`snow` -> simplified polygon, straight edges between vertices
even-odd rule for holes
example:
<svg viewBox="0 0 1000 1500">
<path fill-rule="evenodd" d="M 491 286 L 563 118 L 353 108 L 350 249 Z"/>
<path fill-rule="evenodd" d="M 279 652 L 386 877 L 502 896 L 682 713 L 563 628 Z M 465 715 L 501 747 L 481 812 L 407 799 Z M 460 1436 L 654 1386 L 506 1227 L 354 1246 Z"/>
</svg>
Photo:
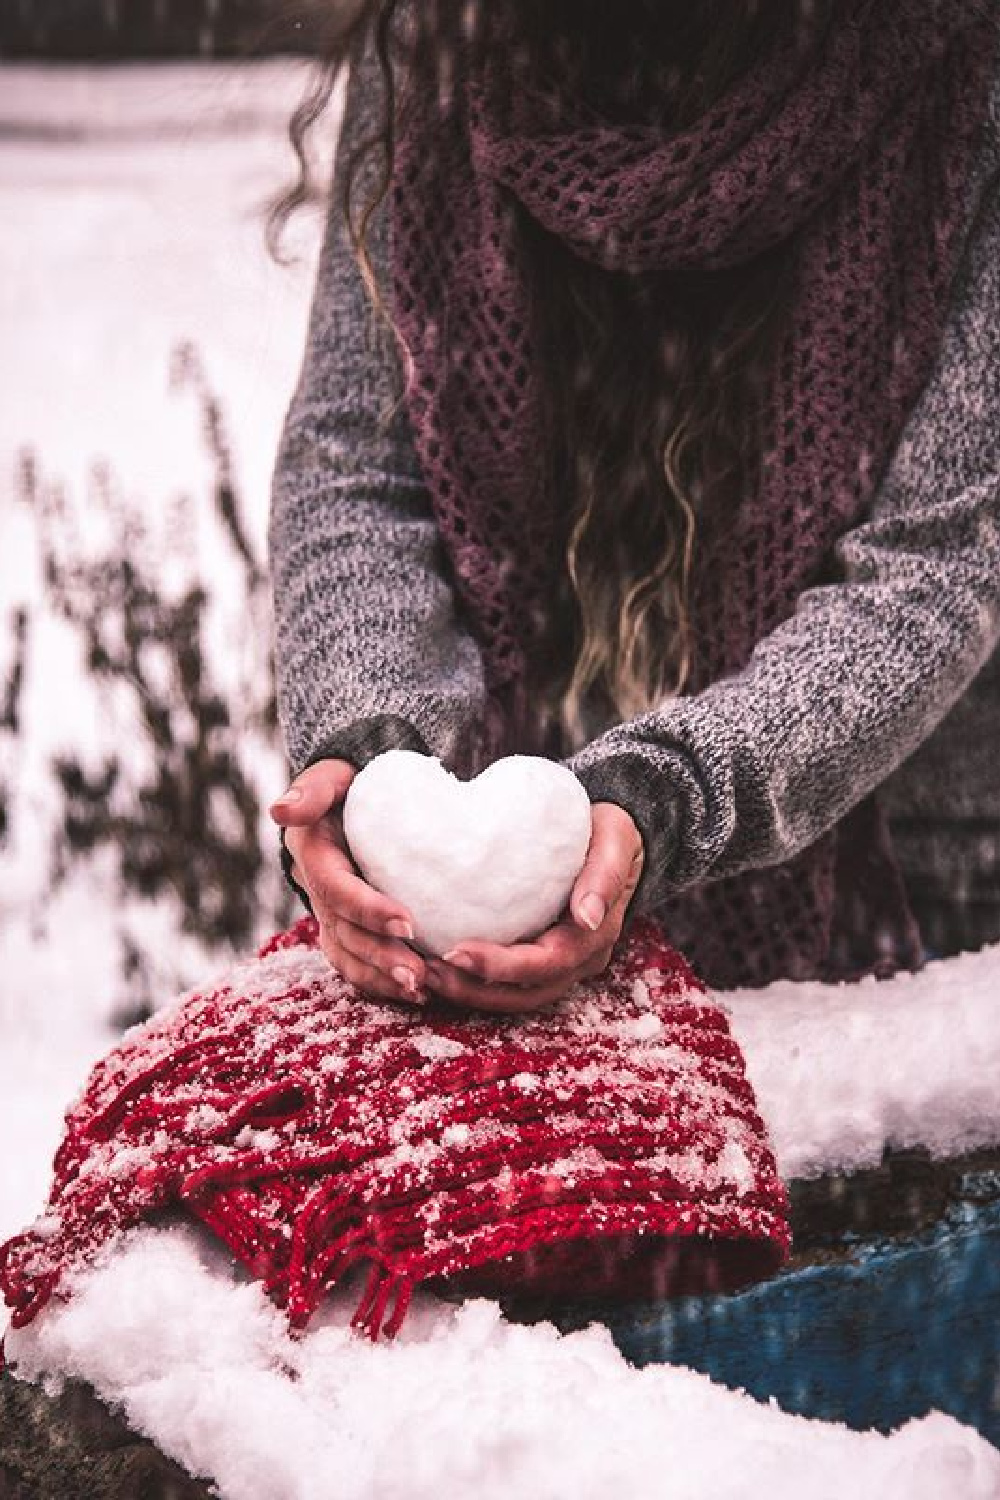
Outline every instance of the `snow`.
<svg viewBox="0 0 1000 1500">
<path fill-rule="evenodd" d="M 591 830 L 590 802 L 580 782 L 568 768 L 536 757 L 514 756 L 499 759 L 475 779 L 461 782 L 437 758 L 393 749 L 373 759 L 353 780 L 344 803 L 344 830 L 352 854 L 370 882 L 409 910 L 421 951 L 445 955 L 466 939 L 511 943 L 547 929 L 564 908 L 587 855 Z"/>
<path fill-rule="evenodd" d="M 488 1302 L 452 1308 L 421 1297 L 396 1346 L 373 1346 L 346 1331 L 357 1290 L 346 1288 L 305 1337 L 294 1341 L 257 1286 L 235 1282 L 226 1256 L 192 1227 L 137 1231 L 119 1253 L 81 1277 L 74 1299 L 7 1340 L 22 1375 L 82 1376 L 189 1468 L 215 1477 L 226 1500 L 476 1495 L 486 1500 L 739 1496 L 930 1500 L 1000 1495 L 1000 1456 L 951 1419 L 935 1414 L 886 1438 L 790 1417 L 678 1368 L 629 1369 L 599 1328 L 561 1338 L 551 1327 L 515 1328 Z M 0 415 L 0 614 L 41 594 L 36 563 L 12 485 L 19 450 L 36 446 L 49 473 L 79 494 L 93 460 L 106 456 L 155 521 L 183 494 L 204 491 L 205 465 L 192 403 L 168 385 L 177 341 L 194 340 L 225 403 L 252 535 L 262 543 L 270 462 L 301 352 L 319 221 L 307 213 L 291 230 L 298 263 L 281 269 L 263 255 L 261 202 L 290 175 L 284 127 L 302 80 L 298 64 L 243 67 L 51 68 L 0 66 L 0 311 L 7 372 Z M 850 987 L 787 985 L 725 997 L 783 1172 L 801 1176 L 876 1163 L 885 1144 L 927 1144 L 938 1155 L 1000 1140 L 1000 948 L 929 965 L 921 975 Z M 82 692 L 80 666 L 54 620 L 38 629 L 17 774 L 22 811 L 0 875 L 0 1238 L 20 1230 L 42 1207 L 64 1112 L 95 1060 L 113 1043 L 114 949 L 121 914 L 102 861 L 42 904 L 47 808 L 40 766 L 59 745 L 126 740 L 128 730 Z M 161 996 L 213 975 L 206 954 L 178 935 L 166 910 L 151 905 L 129 913 L 161 960 L 154 987 Z M 212 565 L 211 541 L 193 516 L 191 545 Z M 723 1167 L 737 1182 L 747 1168 L 734 1155 Z"/>
<path fill-rule="evenodd" d="M 18 379 L 5 381 L 0 417 L 0 448 L 6 485 L 12 453 L 35 444 L 56 473 L 74 483 L 95 456 L 107 454 L 150 501 L 200 478 L 198 443 L 182 406 L 172 412 L 166 392 L 172 352 L 179 340 L 195 339 L 203 346 L 211 377 L 227 395 L 240 474 L 248 488 L 256 533 L 261 536 L 275 433 L 300 360 L 317 225 L 310 214 L 291 226 L 290 248 L 301 260 L 289 271 L 270 262 L 262 250 L 263 209 L 267 199 L 294 175 L 284 131 L 304 80 L 302 65 L 281 61 L 236 68 L 224 65 L 61 69 L 7 65 L 0 70 L 0 120 L 11 129 L 0 151 L 0 313 L 6 360 Z"/>
<path fill-rule="evenodd" d="M 226 1500 L 404 1500 L 475 1494 L 482 1500 L 602 1500 L 615 1493 L 636 1500 L 730 1500 L 762 1493 L 775 1500 L 928 1500 L 993 1500 L 1000 1490 L 1000 1453 L 950 1418 L 933 1413 L 887 1437 L 793 1417 L 684 1369 L 629 1367 L 597 1326 L 563 1337 L 550 1325 L 523 1327 L 506 1323 L 492 1304 L 476 1300 L 456 1308 L 421 1297 L 396 1345 L 379 1347 L 349 1333 L 349 1297 L 336 1298 L 317 1328 L 296 1341 L 256 1285 L 234 1281 L 224 1258 L 193 1229 L 138 1231 L 108 1264 L 81 1277 L 72 1301 L 8 1340 L 25 1376 L 83 1376 L 189 1470 L 214 1478 Z"/>
<path fill-rule="evenodd" d="M 878 1164 L 884 1144 L 901 1148 L 924 1145 L 936 1156 L 948 1157 L 1000 1139 L 1000 947 L 929 963 L 920 973 L 841 986 L 778 983 L 761 992 L 731 992 L 723 997 L 771 1136 L 780 1170 L 785 1177 L 810 1177 L 833 1169 L 854 1170 Z"/>
</svg>

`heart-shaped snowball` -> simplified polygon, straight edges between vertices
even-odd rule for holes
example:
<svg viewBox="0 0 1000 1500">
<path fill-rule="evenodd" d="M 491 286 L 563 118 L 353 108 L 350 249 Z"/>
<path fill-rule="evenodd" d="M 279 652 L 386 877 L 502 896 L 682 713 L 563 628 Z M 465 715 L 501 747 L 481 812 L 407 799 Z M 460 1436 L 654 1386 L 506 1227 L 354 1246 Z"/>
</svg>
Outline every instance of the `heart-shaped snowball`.
<svg viewBox="0 0 1000 1500">
<path fill-rule="evenodd" d="M 442 956 L 464 940 L 482 939 L 505 944 L 538 934 L 553 923 L 566 904 L 587 853 L 591 831 L 590 801 L 581 783 L 565 766 L 540 758 L 520 755 L 498 760 L 472 781 L 458 780 L 438 759 L 409 751 L 391 750 L 373 759 L 353 780 L 343 807 L 344 832 L 352 855 L 368 883 L 407 906 L 413 918 L 418 948 Z"/>
</svg>

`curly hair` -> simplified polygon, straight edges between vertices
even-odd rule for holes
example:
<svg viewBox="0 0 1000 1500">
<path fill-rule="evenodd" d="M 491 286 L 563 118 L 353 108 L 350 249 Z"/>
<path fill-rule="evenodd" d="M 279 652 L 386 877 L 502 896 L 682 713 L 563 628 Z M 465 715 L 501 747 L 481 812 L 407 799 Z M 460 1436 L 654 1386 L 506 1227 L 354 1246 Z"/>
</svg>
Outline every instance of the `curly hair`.
<svg viewBox="0 0 1000 1500">
<path fill-rule="evenodd" d="M 532 659 L 532 681 L 542 714 L 572 748 L 608 723 L 628 718 L 683 690 L 690 679 L 694 644 L 689 609 L 696 548 L 701 547 L 706 513 L 718 524 L 756 482 L 761 460 L 763 400 L 794 282 L 794 239 L 732 270 L 632 273 L 606 271 L 575 256 L 515 203 L 516 221 L 529 266 L 534 340 L 546 399 L 546 482 L 558 503 L 565 567 Z M 560 90 L 584 117 L 646 121 L 675 132 L 693 124 L 781 35 L 795 34 L 809 47 L 827 24 L 834 0 L 627 0 L 621 7 L 585 0 L 422 0 L 418 10 L 394 0 L 326 0 L 320 69 L 289 124 L 299 178 L 273 206 L 271 228 L 275 239 L 289 214 L 312 194 L 306 147 L 309 132 L 328 104 L 341 71 L 371 28 L 385 86 L 382 126 L 346 163 L 341 206 L 362 275 L 378 313 L 392 323 L 365 248 L 369 222 L 389 191 L 403 75 L 425 88 L 445 86 L 460 34 L 473 59 L 502 50 L 516 85 L 543 100 Z M 382 171 L 373 196 L 353 221 L 353 190 L 361 164 L 375 148 L 382 152 Z"/>
</svg>

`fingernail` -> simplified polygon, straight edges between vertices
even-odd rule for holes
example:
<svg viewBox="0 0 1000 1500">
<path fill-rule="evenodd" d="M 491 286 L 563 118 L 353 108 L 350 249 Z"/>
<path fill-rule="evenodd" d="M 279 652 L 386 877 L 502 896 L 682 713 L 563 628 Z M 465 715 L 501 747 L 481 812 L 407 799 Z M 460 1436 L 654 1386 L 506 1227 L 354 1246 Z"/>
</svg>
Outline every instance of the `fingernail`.
<svg viewBox="0 0 1000 1500">
<path fill-rule="evenodd" d="M 581 899 L 578 905 L 578 913 L 583 922 L 590 930 L 595 931 L 601 926 L 607 913 L 607 907 L 602 898 L 595 893 L 589 893 Z"/>
<path fill-rule="evenodd" d="M 272 806 L 284 806 L 297 802 L 302 799 L 303 793 L 301 789 L 293 785 L 290 787 L 275 800 Z"/>
<path fill-rule="evenodd" d="M 453 950 L 443 955 L 443 961 L 463 971 L 471 973 L 477 972 L 476 962 L 468 954 L 458 950 Z"/>
<path fill-rule="evenodd" d="M 409 941 L 414 940 L 415 934 L 412 924 L 408 921 L 398 918 L 388 920 L 387 927 L 388 934 L 396 938 Z"/>
<path fill-rule="evenodd" d="M 394 967 L 391 971 L 391 976 L 395 983 L 412 995 L 417 995 L 417 984 L 414 972 L 405 966 L 401 965 Z"/>
</svg>

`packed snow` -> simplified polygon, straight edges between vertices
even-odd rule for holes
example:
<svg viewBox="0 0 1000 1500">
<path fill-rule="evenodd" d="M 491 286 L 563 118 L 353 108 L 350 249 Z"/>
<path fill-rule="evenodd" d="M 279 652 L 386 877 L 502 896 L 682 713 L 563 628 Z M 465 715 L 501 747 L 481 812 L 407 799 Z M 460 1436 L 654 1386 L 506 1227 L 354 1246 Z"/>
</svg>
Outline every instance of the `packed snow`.
<svg viewBox="0 0 1000 1500">
<path fill-rule="evenodd" d="M 350 849 L 361 869 L 377 888 L 403 903 L 413 916 L 417 944 L 425 951 L 444 955 L 464 940 L 475 939 L 508 944 L 546 930 L 563 910 L 585 859 L 591 832 L 590 802 L 584 789 L 570 769 L 537 757 L 513 756 L 500 759 L 472 781 L 460 781 L 437 759 L 401 749 L 375 757 L 354 779 L 344 804 L 344 830 Z"/>
<path fill-rule="evenodd" d="M 24 1374 L 40 1379 L 50 1372 L 83 1376 L 190 1471 L 214 1478 L 226 1500 L 433 1500 L 474 1494 L 484 1500 L 737 1500 L 764 1494 L 771 1500 L 993 1500 L 1000 1491 L 1000 1452 L 950 1418 L 934 1413 L 887 1437 L 793 1417 L 681 1368 L 628 1366 L 600 1327 L 562 1336 L 550 1325 L 523 1327 L 505 1322 L 494 1305 L 477 1300 L 456 1308 L 419 1298 L 410 1321 L 392 1347 L 374 1345 L 349 1332 L 349 1296 L 336 1297 L 317 1328 L 296 1341 L 256 1285 L 234 1282 L 226 1260 L 191 1229 L 138 1231 L 105 1267 L 81 1278 L 74 1299 L 8 1340 Z"/>
<path fill-rule="evenodd" d="M 921 1145 L 943 1158 L 1000 1140 L 1000 946 L 929 963 L 920 973 L 841 986 L 778 983 L 763 991 L 729 992 L 723 997 L 784 1177 L 810 1177 L 833 1169 L 854 1170 L 878 1164 L 884 1145 L 903 1148 Z"/>
<path fill-rule="evenodd" d="M 138 1231 L 102 1265 L 81 1275 L 74 1297 L 7 1341 L 23 1376 L 83 1376 L 188 1468 L 213 1477 L 226 1500 L 359 1496 L 604 1497 L 853 1496 L 875 1500 L 991 1500 L 1000 1493 L 1000 1455 L 951 1419 L 935 1414 L 887 1438 L 791 1417 L 680 1369 L 631 1370 L 600 1328 L 564 1337 L 550 1327 L 512 1327 L 486 1302 L 454 1308 L 421 1297 L 397 1345 L 377 1348 L 347 1331 L 356 1294 L 348 1287 L 304 1338 L 295 1341 L 257 1286 L 235 1281 L 227 1257 L 192 1227 Z M 263 254 L 261 205 L 291 172 L 283 129 L 303 79 L 298 64 L 211 66 L 110 69 L 0 67 L 0 312 L 7 368 L 0 413 L 0 617 L 41 590 L 26 521 L 11 497 L 19 450 L 34 446 L 52 477 L 79 492 L 93 460 L 106 457 L 155 520 L 183 493 L 203 491 L 205 462 L 190 401 L 169 390 L 177 342 L 197 343 L 211 384 L 223 394 L 254 538 L 263 541 L 270 462 L 301 352 L 319 221 L 314 212 L 292 226 L 298 264 L 280 269 Z M 784 985 L 725 999 L 784 1172 L 793 1176 L 877 1162 L 884 1145 L 926 1143 L 940 1155 L 1000 1140 L 1000 949 L 933 964 L 916 977 L 842 988 Z M 80 691 L 80 669 L 55 621 L 37 632 L 18 776 L 22 815 L 0 866 L 0 1237 L 18 1231 L 42 1208 L 63 1112 L 93 1061 L 113 1043 L 115 893 L 101 862 L 43 905 L 41 852 L 48 822 L 41 763 L 60 746 L 128 734 Z M 160 993 L 209 975 L 197 947 L 181 940 L 161 909 L 132 912 L 161 958 Z"/>
</svg>

